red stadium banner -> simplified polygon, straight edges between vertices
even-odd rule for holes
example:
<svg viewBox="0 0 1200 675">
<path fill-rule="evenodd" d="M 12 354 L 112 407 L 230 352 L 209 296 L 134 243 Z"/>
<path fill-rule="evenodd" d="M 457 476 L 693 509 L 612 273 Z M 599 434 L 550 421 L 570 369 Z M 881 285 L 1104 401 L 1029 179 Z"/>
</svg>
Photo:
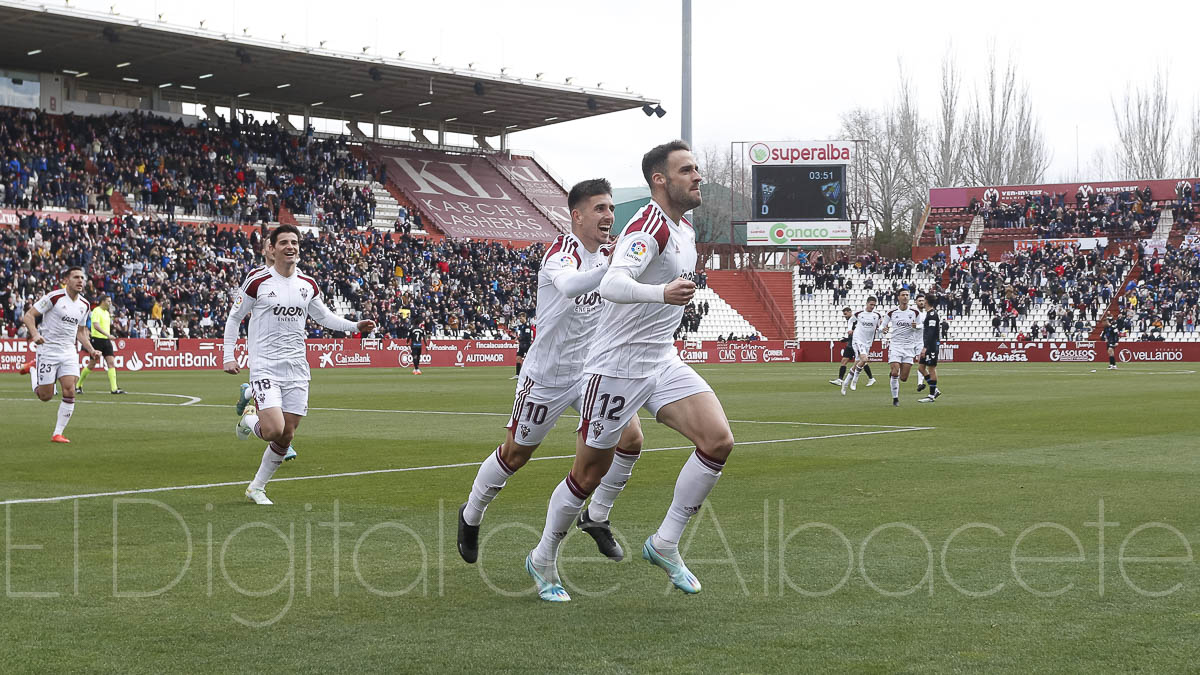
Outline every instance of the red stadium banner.
<svg viewBox="0 0 1200 675">
<path fill-rule="evenodd" d="M 681 359 L 688 364 L 730 364 L 810 362 L 827 363 L 840 361 L 843 343 L 836 341 L 688 342 L 675 343 Z M 941 344 L 940 363 L 1088 363 L 1108 361 L 1104 342 L 998 342 L 947 341 Z M 193 339 L 119 339 L 114 342 L 116 367 L 124 371 L 221 369 L 222 362 L 221 341 Z M 312 370 L 367 367 L 412 368 L 412 353 L 406 341 L 384 338 L 308 340 L 307 359 Z M 422 367 L 514 366 L 518 342 L 503 340 L 439 340 L 427 344 L 421 358 Z M 1158 342 L 1131 342 L 1118 345 L 1116 357 L 1122 363 L 1200 362 L 1200 343 Z M 25 339 L 0 339 L 0 373 L 14 373 L 34 355 Z M 887 352 L 877 341 L 872 347 L 871 362 L 884 362 Z M 239 341 L 236 353 L 241 367 L 248 365 L 244 344 Z"/>
<path fill-rule="evenodd" d="M 558 229 L 527 199 L 515 185 L 483 157 L 423 151 L 389 149 L 385 163 L 389 177 L 411 197 L 417 201 L 422 211 L 434 220 L 434 225 L 450 237 L 551 242 L 559 233 Z"/>
<path fill-rule="evenodd" d="M 1156 201 L 1176 200 L 1176 187 L 1181 181 L 1177 179 L 1160 180 L 1140 180 L 1005 186 L 956 188 L 934 188 L 930 190 L 930 206 L 934 208 L 967 208 L 973 198 L 981 203 L 990 201 L 993 197 L 1003 203 L 1013 203 L 1022 200 L 1027 196 L 1039 196 L 1046 195 L 1053 197 L 1058 194 L 1065 194 L 1064 200 L 1067 205 L 1075 205 L 1076 195 L 1082 191 L 1085 195 L 1096 194 L 1116 194 L 1143 190 L 1150 186 L 1152 199 Z M 1184 179 L 1194 185 L 1200 182 L 1199 178 Z"/>
</svg>

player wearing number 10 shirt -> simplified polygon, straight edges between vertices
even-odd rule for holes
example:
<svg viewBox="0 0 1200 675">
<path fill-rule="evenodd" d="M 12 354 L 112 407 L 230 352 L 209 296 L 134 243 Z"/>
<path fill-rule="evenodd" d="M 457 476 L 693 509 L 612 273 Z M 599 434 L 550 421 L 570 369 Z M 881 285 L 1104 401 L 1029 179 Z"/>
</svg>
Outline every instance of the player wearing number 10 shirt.
<svg viewBox="0 0 1200 675">
<path fill-rule="evenodd" d="M 522 365 L 506 439 L 481 464 L 466 503 L 459 508 L 458 547 L 461 556 L 468 564 L 477 561 L 479 529 L 486 509 L 514 473 L 526 464 L 568 406 L 582 412 L 580 386 L 585 357 L 592 342 L 604 302 L 597 290 L 607 270 L 611 248 L 608 244 L 614 211 L 609 181 L 597 178 L 574 185 L 567 198 L 572 220 L 572 233 L 560 235 L 547 250 L 539 267 L 536 307 L 538 331 Z M 591 508 L 580 517 L 579 527 L 594 538 L 602 554 L 617 561 L 623 558 L 623 552 L 611 534 L 608 517 L 615 498 L 623 488 L 640 453 L 642 437 L 637 421 L 623 429 L 617 450 L 623 458 L 596 493 Z"/>
<path fill-rule="evenodd" d="M 557 575 L 558 546 L 589 495 L 604 483 L 617 463 L 613 455 L 623 429 L 637 419 L 638 410 L 644 406 L 660 422 L 680 432 L 697 446 L 679 474 L 671 506 L 659 529 L 644 542 L 642 557 L 665 570 L 674 585 L 687 593 L 699 593 L 700 585 L 681 560 L 677 548 L 684 528 L 713 488 L 732 449 L 733 439 L 722 406 L 707 383 L 677 356 L 673 338 L 685 306 L 694 296 L 697 257 L 694 231 L 683 215 L 701 204 L 701 173 L 687 143 L 675 141 L 651 149 L 642 159 L 642 172 L 651 189 L 651 202 L 633 217 L 614 247 L 613 259 L 599 289 L 605 303 L 596 337 L 584 368 L 582 416 L 573 467 L 551 496 L 541 541 L 526 559 L 526 569 L 534 579 L 540 598 L 558 603 L 570 599 Z"/>
</svg>

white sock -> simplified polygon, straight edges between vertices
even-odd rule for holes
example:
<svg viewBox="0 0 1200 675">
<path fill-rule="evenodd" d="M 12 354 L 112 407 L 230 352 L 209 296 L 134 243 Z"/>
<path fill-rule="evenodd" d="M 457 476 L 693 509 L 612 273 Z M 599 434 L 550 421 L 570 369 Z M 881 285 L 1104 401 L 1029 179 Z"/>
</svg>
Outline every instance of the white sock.
<svg viewBox="0 0 1200 675">
<path fill-rule="evenodd" d="M 893 399 L 899 397 L 900 380 L 898 376 L 890 376 L 890 386 Z"/>
<path fill-rule="evenodd" d="M 263 440 L 264 440 L 261 435 L 259 425 L 259 419 L 258 415 L 252 413 L 244 415 L 243 419 L 246 426 L 252 430 L 253 434 Z"/>
<path fill-rule="evenodd" d="M 615 500 L 621 492 L 630 478 L 635 463 L 640 458 L 640 453 L 628 454 L 618 448 L 615 452 L 610 468 L 595 491 L 588 507 L 589 518 L 596 521 L 608 521 Z"/>
<path fill-rule="evenodd" d="M 923 374 L 919 371 L 917 372 L 918 378 L 918 384 L 923 384 L 926 380 L 926 379 Z"/>
<path fill-rule="evenodd" d="M 61 400 L 57 413 L 57 418 L 54 435 L 59 435 L 63 433 L 73 413 L 75 405 L 73 396 L 69 398 L 64 396 Z"/>
<path fill-rule="evenodd" d="M 264 452 L 259 469 L 250 485 L 250 489 L 264 489 L 267 483 L 271 478 L 275 472 L 283 462 L 283 457 L 286 452 L 286 446 L 281 446 L 275 442 L 271 442 Z"/>
<path fill-rule="evenodd" d="M 691 517 L 699 511 L 704 501 L 715 485 L 721 474 L 724 464 L 702 454 L 699 448 L 689 456 L 678 476 L 672 502 L 662 523 L 654 536 L 653 544 L 660 552 L 669 553 L 674 552 Z"/>
<path fill-rule="evenodd" d="M 505 485 L 508 477 L 515 473 L 503 461 L 500 457 L 500 446 L 481 463 L 463 513 L 463 518 L 469 525 L 476 526 L 481 522 L 487 507 Z"/>
<path fill-rule="evenodd" d="M 566 478 L 560 482 L 553 492 L 549 502 L 546 521 L 541 539 L 532 553 L 533 562 L 540 566 L 548 566 L 556 563 L 559 546 L 574 521 L 578 516 L 588 495 L 581 490 L 569 473 Z"/>
</svg>

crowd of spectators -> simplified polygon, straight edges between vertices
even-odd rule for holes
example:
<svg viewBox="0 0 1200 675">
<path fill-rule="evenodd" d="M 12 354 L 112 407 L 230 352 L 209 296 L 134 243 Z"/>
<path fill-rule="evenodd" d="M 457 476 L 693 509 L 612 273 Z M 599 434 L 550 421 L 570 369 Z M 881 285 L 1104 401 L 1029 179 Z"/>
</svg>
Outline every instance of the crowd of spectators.
<svg viewBox="0 0 1200 675">
<path fill-rule="evenodd" d="M 1194 333 L 1200 312 L 1197 306 L 1200 301 L 1200 250 L 1195 247 L 1180 247 L 1168 246 L 1165 251 L 1143 256 L 1139 278 L 1128 287 L 1120 298 L 1115 324 L 1123 334 L 1143 340 L 1165 340 L 1163 333 L 1177 332 L 1187 334 Z"/>
<path fill-rule="evenodd" d="M 360 227 L 369 224 L 377 207 L 369 187 L 348 185 L 345 180 L 372 181 L 380 178 L 366 160 L 357 158 L 343 139 L 316 140 L 311 128 L 304 133 L 291 133 L 275 122 L 263 123 L 248 117 L 211 125 L 203 119 L 196 127 L 139 112 L 98 117 L 51 115 L 39 111 L 0 108 L 0 204 L 7 208 L 38 209 L 53 207 L 80 212 L 110 211 L 114 192 L 119 192 L 135 212 L 173 221 L 177 216 L 210 218 L 222 222 L 248 223 L 277 221 L 281 204 L 332 229 Z"/>
<path fill-rule="evenodd" d="M 1134 258 L 1134 247 L 1126 247 L 1118 256 L 1105 259 L 1101 250 L 1088 250 L 1074 244 L 1045 246 L 1035 250 L 1007 253 L 998 261 L 991 261 L 983 251 L 951 266 L 947 288 L 937 296 L 937 307 L 949 318 L 980 313 L 990 317 L 994 336 L 1001 337 L 1017 334 L 1018 338 L 1037 339 L 1084 339 L 1117 294 Z M 1029 319 L 1035 306 L 1045 310 L 1042 323 Z"/>
<path fill-rule="evenodd" d="M 250 269 L 262 263 L 260 230 L 213 225 L 182 225 L 159 218 L 127 217 L 89 221 L 81 217 L 59 219 L 23 213 L 16 228 L 0 228 L 0 334 L 9 338 L 21 335 L 20 317 L 36 298 L 58 286 L 60 271 L 71 265 L 83 265 L 89 279 L 85 297 L 112 296 L 116 331 L 120 337 L 220 337 L 232 295 Z M 347 301 L 355 314 L 376 319 L 381 335 L 404 338 L 415 325 L 424 325 L 433 336 L 488 339 L 505 335 L 514 316 L 535 313 L 535 273 L 543 251 L 540 245 L 518 250 L 490 242 L 423 239 L 369 230 L 306 237 L 302 243 L 302 267 L 322 285 L 329 305 L 336 310 L 335 297 Z M 313 338 L 323 334 L 314 323 L 310 328 Z"/>
<path fill-rule="evenodd" d="M 1034 237 L 1043 239 L 1085 237 L 1143 238 L 1150 235 L 1156 228 L 1160 212 L 1152 198 L 1150 188 L 1102 194 L 1092 190 L 1080 190 L 1070 202 L 1066 193 L 1028 195 L 1014 202 L 1001 202 L 996 194 L 984 201 L 972 200 L 967 212 L 982 214 L 985 229 L 1031 228 Z"/>
</svg>

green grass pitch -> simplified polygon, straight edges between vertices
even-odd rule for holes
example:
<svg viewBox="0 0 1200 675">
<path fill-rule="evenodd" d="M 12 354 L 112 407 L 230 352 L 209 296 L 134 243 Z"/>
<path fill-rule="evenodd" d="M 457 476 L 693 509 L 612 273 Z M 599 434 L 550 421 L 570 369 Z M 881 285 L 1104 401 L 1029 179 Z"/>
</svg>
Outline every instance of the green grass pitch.
<svg viewBox="0 0 1200 675">
<path fill-rule="evenodd" d="M 1130 672 L 1193 672 L 1200 660 L 1200 576 L 1192 549 L 1200 540 L 1198 412 L 1200 379 L 1190 364 L 1130 365 L 1111 372 L 1092 364 L 945 364 L 939 375 L 946 395 L 933 405 L 918 404 L 914 379 L 902 387 L 902 407 L 891 407 L 884 365 L 877 367 L 878 384 L 843 397 L 829 383 L 834 365 L 697 366 L 721 397 L 739 444 L 706 506 L 685 532 L 684 555 L 705 589 L 693 598 L 671 589 L 663 573 L 640 559 L 641 543 L 665 513 L 687 442 L 647 419 L 645 452 L 612 515 L 627 560 L 598 561 L 590 538 L 574 531 L 564 544 L 561 571 L 575 600 L 560 607 L 538 601 L 521 563 L 539 534 L 549 493 L 569 468 L 575 419 L 565 418 L 531 463 L 511 479 L 487 514 L 479 564 L 463 564 L 455 549 L 455 518 L 480 462 L 500 441 L 513 393 L 510 369 L 463 369 L 315 371 L 309 411 L 296 437 L 299 460 L 283 465 L 268 490 L 275 507 L 255 507 L 241 495 L 258 464 L 263 443 L 235 440 L 232 404 L 241 378 L 217 372 L 120 373 L 125 398 L 89 389 L 68 428 L 69 446 L 49 444 L 57 403 L 37 403 L 24 377 L 0 377 L 0 502 L 4 502 L 4 594 L 0 600 L 0 670 L 17 672 L 424 672 L 435 673 Z"/>
</svg>

